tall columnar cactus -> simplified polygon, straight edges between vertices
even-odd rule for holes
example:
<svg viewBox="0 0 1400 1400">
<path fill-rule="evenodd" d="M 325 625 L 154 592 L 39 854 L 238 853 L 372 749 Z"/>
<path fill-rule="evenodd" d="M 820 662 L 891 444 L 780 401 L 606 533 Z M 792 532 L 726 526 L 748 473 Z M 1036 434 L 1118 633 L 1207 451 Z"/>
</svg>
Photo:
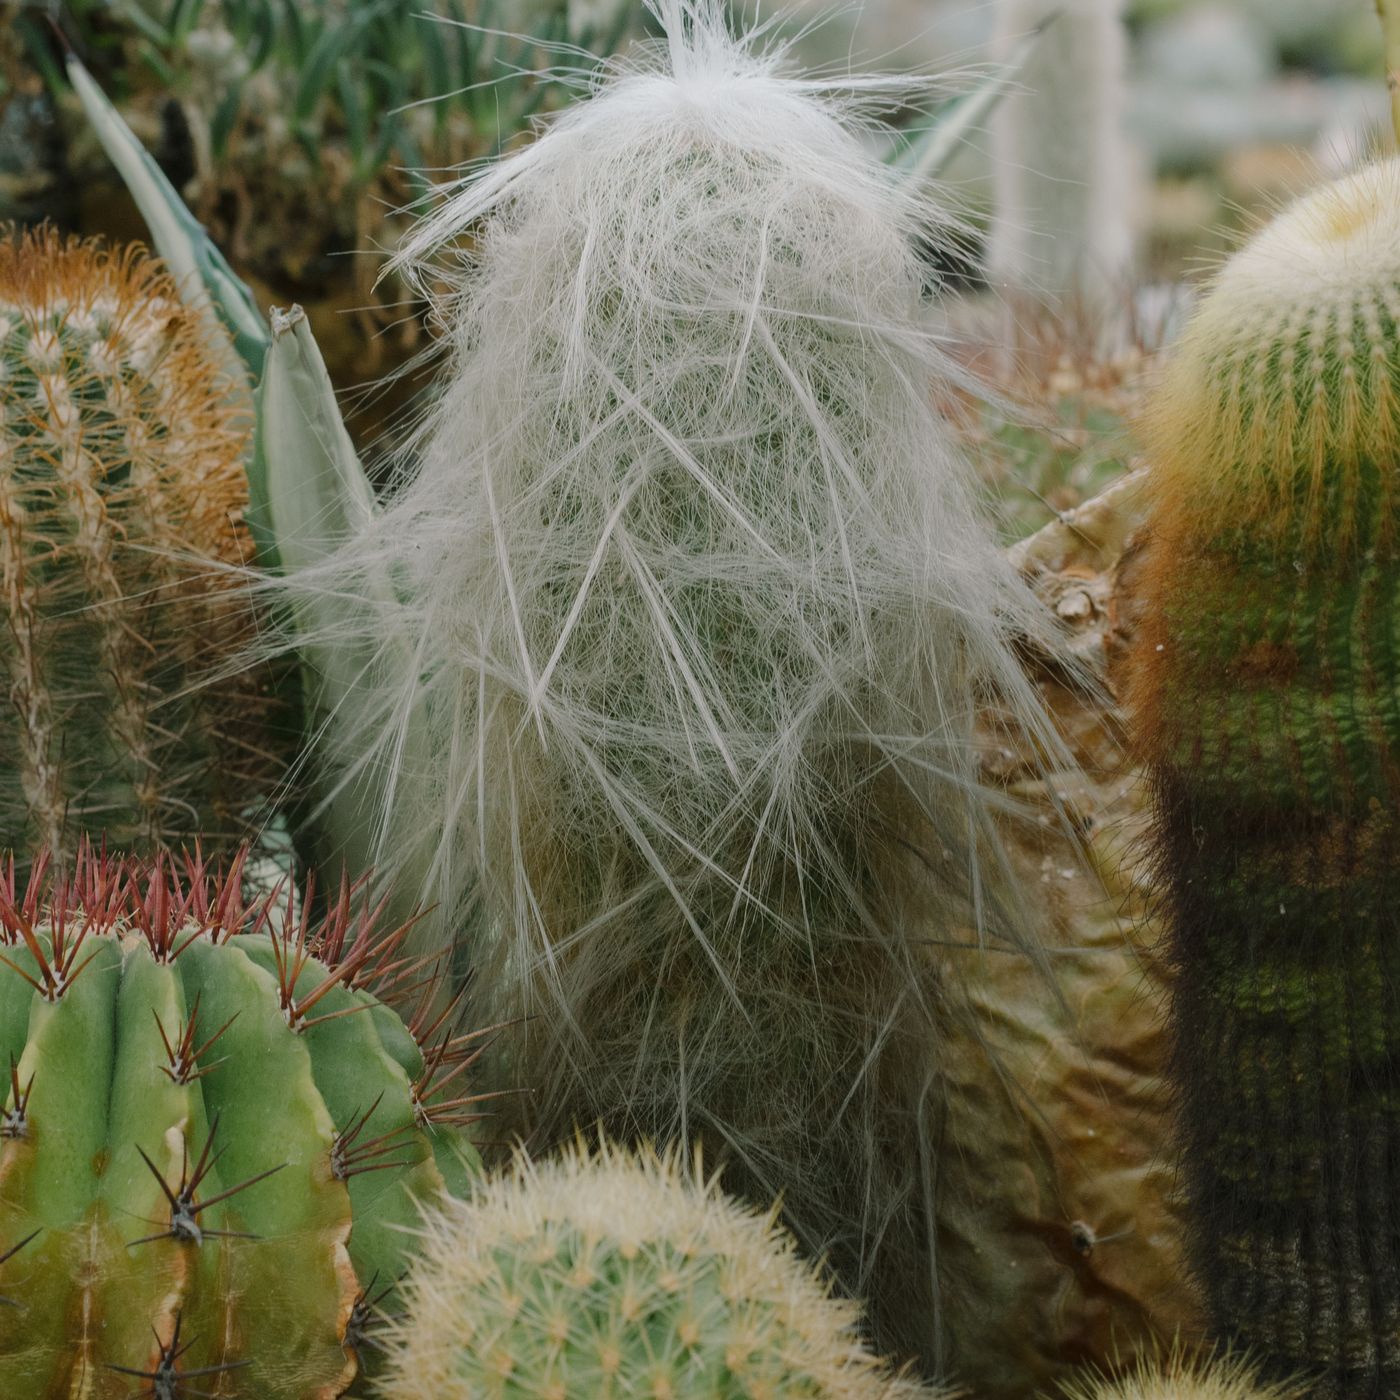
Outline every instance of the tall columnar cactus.
<svg viewBox="0 0 1400 1400">
<path fill-rule="evenodd" d="M 456 357 L 422 441 L 421 467 L 385 512 L 290 587 L 327 600 L 324 644 L 367 658 L 327 726 L 350 773 L 373 773 L 385 792 L 383 861 L 428 872 L 439 938 L 463 929 L 493 1016 L 520 1016 L 494 1063 L 503 1087 L 531 1087 L 526 1125 L 546 1144 L 601 1119 L 619 1138 L 702 1138 L 734 1191 L 766 1203 L 778 1196 L 806 1248 L 831 1259 L 849 1289 L 870 1300 L 881 1347 L 939 1354 L 934 1226 L 940 1105 L 936 1045 L 947 1006 L 940 943 L 1017 937 L 1022 927 L 979 784 L 971 721 L 993 694 L 1013 724 L 1047 728 L 1010 643 L 1045 626 L 974 510 L 968 471 L 931 403 L 930 380 L 951 373 L 926 323 L 919 246 L 936 211 L 869 155 L 854 127 L 862 109 L 850 92 L 907 93 L 909 80 L 806 81 L 731 33 L 712 0 L 657 0 L 665 43 L 562 115 L 532 146 L 467 180 L 404 249 L 406 259 L 471 245 L 459 293 L 441 308 Z M 369 599 L 357 620 L 343 600 Z"/>
<path fill-rule="evenodd" d="M 200 833 L 207 842 L 231 844 L 251 833 L 251 819 L 278 772 L 265 721 L 269 705 L 257 672 L 203 687 L 198 681 L 249 642 L 254 624 L 235 572 L 252 554 L 240 517 L 248 495 L 241 459 L 248 429 L 195 313 L 181 308 L 173 282 L 137 251 L 121 254 L 42 232 L 0 239 L 0 667 L 0 844 L 69 857 L 85 829 L 131 849 L 153 850 Z"/>
<path fill-rule="evenodd" d="M 1267 1358 L 1274 1372 L 1319 1372 L 1319 1396 L 1380 1396 L 1400 1388 L 1400 1236 L 1393 1224 L 1400 1150 L 1400 713 L 1395 668 L 1400 572 L 1397 453 L 1400 442 L 1400 162 L 1387 161 L 1309 195 L 1266 228 L 1224 267 L 1198 311 L 1150 411 L 1155 507 L 1147 578 L 1153 610 L 1141 644 L 1134 705 L 1154 788 L 1156 839 L 1177 971 L 1173 1010 L 1195 1257 L 1219 1334 Z"/>
<path fill-rule="evenodd" d="M 1132 170 L 1126 130 L 1125 82 L 1127 49 L 1122 0 L 997 0 L 994 50 L 1003 53 L 1037 26 L 1044 26 L 1029 59 L 992 118 L 995 203 L 989 261 L 992 279 L 1015 293 L 1101 306 L 1104 293 L 1116 293 L 1128 271 L 1133 251 L 1130 190 Z"/>
<path fill-rule="evenodd" d="M 238 865 L 221 881 L 193 862 L 180 880 L 159 862 L 145 871 L 84 850 L 72 878 L 45 890 L 39 870 L 21 898 L 12 866 L 0 883 L 0 1062 L 9 1066 L 0 1144 L 0 1291 L 15 1306 L 0 1308 L 0 1394 L 119 1400 L 144 1376 L 149 1396 L 252 1395 L 278 1400 L 324 1400 L 342 1394 L 377 1347 L 382 1305 L 397 1285 L 419 1208 L 447 1185 L 463 1190 L 475 1158 L 458 1125 L 470 1112 L 470 1095 L 459 1086 L 475 1042 L 437 1027 L 425 1055 L 411 1030 L 366 987 L 421 977 L 397 952 L 403 935 L 376 936 L 345 890 L 316 931 L 290 904 L 277 929 L 264 902 L 250 908 L 240 900 Z"/>
<path fill-rule="evenodd" d="M 513 1171 L 484 1181 L 473 1196 L 429 1215 L 421 1251 L 405 1286 L 405 1308 L 387 1331 L 386 1400 L 501 1400 L 526 1395 L 552 1400 L 664 1397 L 668 1400 L 934 1400 L 935 1392 L 888 1372 L 860 1341 L 858 1306 L 831 1296 L 829 1282 L 797 1253 L 793 1239 L 776 1224 L 776 1210 L 762 1213 L 727 1200 L 699 1167 L 683 1168 L 675 1156 L 630 1155 L 604 1145 L 593 1155 L 580 1145 L 538 1164 L 518 1156 Z"/>
</svg>

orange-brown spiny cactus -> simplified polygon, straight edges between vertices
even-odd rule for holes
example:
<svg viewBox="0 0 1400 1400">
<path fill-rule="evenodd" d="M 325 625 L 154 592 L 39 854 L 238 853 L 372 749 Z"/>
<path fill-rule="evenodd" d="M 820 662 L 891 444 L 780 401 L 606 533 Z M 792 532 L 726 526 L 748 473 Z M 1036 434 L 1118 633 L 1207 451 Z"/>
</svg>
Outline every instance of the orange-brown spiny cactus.
<svg viewBox="0 0 1400 1400">
<path fill-rule="evenodd" d="M 209 351 L 199 316 L 182 306 L 171 278 L 138 250 L 115 251 L 41 232 L 0 237 L 0 655 L 0 683 L 10 703 L 0 706 L 0 842 L 26 851 L 46 846 L 60 859 L 74 850 L 80 832 L 104 833 L 123 848 L 152 851 L 200 832 L 206 844 L 234 843 L 245 836 L 278 771 L 265 728 L 270 708 L 264 679 L 252 673 L 204 686 L 200 683 L 247 642 L 254 619 L 238 586 L 237 569 L 252 557 L 242 518 L 248 494 L 241 460 L 250 424 Z"/>
</svg>

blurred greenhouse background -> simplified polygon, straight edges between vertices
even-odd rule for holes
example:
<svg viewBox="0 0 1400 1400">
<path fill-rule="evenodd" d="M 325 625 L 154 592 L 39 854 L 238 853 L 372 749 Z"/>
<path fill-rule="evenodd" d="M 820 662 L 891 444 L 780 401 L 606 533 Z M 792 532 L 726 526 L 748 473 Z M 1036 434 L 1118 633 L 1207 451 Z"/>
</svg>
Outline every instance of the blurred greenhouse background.
<svg viewBox="0 0 1400 1400">
<path fill-rule="evenodd" d="M 371 386 L 423 349 L 427 331 L 402 286 L 375 280 L 406 219 L 398 211 L 422 194 L 440 171 L 528 138 L 532 120 L 566 102 L 590 60 L 625 47 L 649 25 L 638 0 L 25 0 L 0 0 L 0 220 L 52 220 L 65 230 L 144 238 L 144 228 L 85 124 L 62 75 L 62 45 L 71 42 L 263 303 L 306 305 L 339 387 Z M 1132 238 L 1131 280 L 1137 285 L 1169 285 L 1197 274 L 1262 210 L 1376 146 L 1387 111 L 1374 0 L 1125 0 L 1129 51 L 1122 117 L 1124 158 L 1107 184 Z M 929 105 L 975 82 L 993 60 L 994 0 L 872 0 L 835 9 L 821 0 L 798 0 L 785 18 L 809 63 L 919 69 L 939 78 Z M 975 277 L 994 203 L 994 142 L 980 129 L 947 172 L 952 198 L 970 224 L 971 258 L 943 259 L 944 267 Z M 368 444 L 414 390 L 411 376 L 351 398 L 356 434 Z M 1086 0 L 1017 1 L 1021 13 L 1073 11 Z"/>
</svg>

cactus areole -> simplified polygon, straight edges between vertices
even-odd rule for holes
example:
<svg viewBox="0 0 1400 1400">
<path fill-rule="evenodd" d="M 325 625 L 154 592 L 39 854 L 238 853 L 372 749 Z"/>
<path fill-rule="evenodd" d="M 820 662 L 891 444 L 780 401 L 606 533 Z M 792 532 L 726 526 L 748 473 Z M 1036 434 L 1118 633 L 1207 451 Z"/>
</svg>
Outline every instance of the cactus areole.
<svg viewBox="0 0 1400 1400">
<path fill-rule="evenodd" d="M 163 861 L 145 868 L 82 851 L 71 879 L 45 881 L 42 864 L 21 896 L 11 869 L 0 881 L 0 1057 L 10 1081 L 0 1124 L 0 1295 L 0 1395 L 28 1400 L 247 1395 L 276 1400 L 316 1400 L 342 1395 L 372 1357 L 421 1203 L 466 1184 L 476 1158 L 461 1131 L 472 1101 L 459 1084 L 476 1046 L 424 1010 L 410 1027 L 371 992 L 422 982 L 419 966 L 398 956 L 403 931 L 377 936 L 369 909 L 355 914 L 346 888 L 314 929 L 304 909 L 243 902 L 238 863 L 222 878 L 191 858 L 179 875 Z"/>
<path fill-rule="evenodd" d="M 1152 411 L 1155 506 L 1149 575 L 1154 612 L 1139 655 L 1136 708 L 1155 788 L 1156 838 L 1178 972 L 1173 1007 L 1194 1254 L 1218 1335 L 1265 1360 L 1272 1375 L 1306 1374 L 1321 1397 L 1383 1396 L 1400 1390 L 1400 1234 L 1395 1215 L 1400 1166 L 1400 650 L 1400 337 L 1400 162 L 1386 161 L 1308 196 L 1264 230 L 1225 267 L 1198 312 Z"/>
</svg>

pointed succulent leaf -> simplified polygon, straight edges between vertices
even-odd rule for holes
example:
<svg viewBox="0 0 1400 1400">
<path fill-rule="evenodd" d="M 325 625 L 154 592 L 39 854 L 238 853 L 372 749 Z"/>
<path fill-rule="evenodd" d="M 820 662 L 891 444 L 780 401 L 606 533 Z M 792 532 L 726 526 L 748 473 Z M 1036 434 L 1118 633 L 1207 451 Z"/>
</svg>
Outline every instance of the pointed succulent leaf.
<svg viewBox="0 0 1400 1400">
<path fill-rule="evenodd" d="M 976 87 L 946 103 L 929 126 L 895 145 L 886 154 L 886 163 L 906 178 L 916 183 L 934 180 L 942 176 L 970 133 L 983 123 L 1014 84 L 1046 28 L 1055 19 L 1053 15 L 1019 41 L 1005 61 L 991 69 Z"/>
<path fill-rule="evenodd" d="M 288 311 L 272 310 L 270 346 L 257 396 L 257 436 L 250 471 L 253 527 L 259 534 L 260 552 L 291 573 L 316 565 L 339 543 L 368 524 L 375 511 L 374 494 L 345 427 L 323 359 L 303 309 L 295 305 Z"/>
<path fill-rule="evenodd" d="M 395 604 L 389 577 L 368 576 L 361 593 L 316 587 L 314 570 L 339 546 L 362 532 L 376 514 L 375 496 L 345 428 L 326 367 L 304 312 L 295 307 L 272 314 L 272 339 L 257 396 L 257 440 L 250 469 L 251 523 L 263 563 L 300 579 L 291 586 L 293 620 L 298 633 L 304 695 L 315 725 L 333 724 L 386 666 L 392 671 L 412 665 L 406 644 L 392 638 L 384 650 L 352 640 L 367 634 L 359 615 Z M 373 814 L 379 809 L 378 779 L 350 758 L 350 770 L 336 786 L 322 792 L 316 820 L 321 829 L 318 863 L 332 873 L 342 862 L 359 875 L 376 865 Z"/>
</svg>

